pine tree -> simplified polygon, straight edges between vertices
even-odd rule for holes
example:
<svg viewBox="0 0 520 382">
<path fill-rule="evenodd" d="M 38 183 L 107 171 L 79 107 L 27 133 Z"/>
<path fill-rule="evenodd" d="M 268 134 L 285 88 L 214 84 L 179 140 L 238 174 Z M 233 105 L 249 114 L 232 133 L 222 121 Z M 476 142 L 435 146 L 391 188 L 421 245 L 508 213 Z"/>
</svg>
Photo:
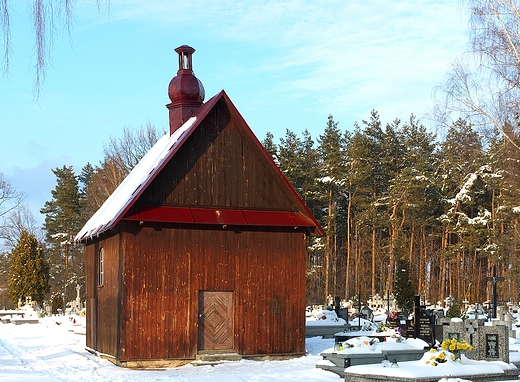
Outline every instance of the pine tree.
<svg viewBox="0 0 520 382">
<path fill-rule="evenodd" d="M 81 198 L 78 181 L 72 166 L 65 166 L 52 170 L 57 178 L 57 185 L 51 192 L 53 199 L 46 202 L 40 212 L 45 215 L 44 229 L 46 230 L 46 240 L 55 248 L 63 248 L 64 254 L 63 253 L 65 267 L 67 267 L 70 259 L 70 250 L 71 240 L 76 233 L 81 229 L 83 222 L 83 214 Z"/>
<path fill-rule="evenodd" d="M 84 204 L 80 192 L 78 180 L 72 166 L 53 169 L 53 172 L 57 178 L 57 183 L 55 189 L 51 191 L 52 200 L 46 202 L 40 212 L 45 215 L 44 229 L 46 230 L 46 240 L 49 246 L 48 250 L 51 267 L 51 274 L 53 281 L 53 291 L 59 291 L 65 294 L 66 299 L 72 298 L 76 284 L 84 285 L 84 248 L 72 246 L 72 240 L 74 236 L 81 228 L 85 221 Z"/>
<path fill-rule="evenodd" d="M 44 299 L 49 290 L 49 266 L 44 256 L 42 247 L 38 242 L 35 236 L 24 230 L 16 247 L 12 250 L 10 260 L 8 283 L 8 294 L 12 303 L 16 306 L 19 300 L 24 301 L 26 297 L 30 297 L 39 304 L 43 304 Z"/>
<path fill-rule="evenodd" d="M 393 283 L 390 277 L 393 273 L 394 263 L 388 259 L 382 259 L 383 252 L 386 256 L 387 252 L 381 250 L 387 246 L 386 241 L 388 221 L 386 211 L 387 205 L 386 201 L 389 180 L 392 175 L 387 167 L 391 163 L 388 159 L 389 145 L 385 146 L 385 134 L 377 111 L 372 110 L 368 121 L 362 120 L 363 128 L 355 123 L 355 132 L 348 147 L 349 169 L 349 197 L 353 206 L 349 210 L 353 235 L 356 239 L 355 246 L 355 270 L 354 274 L 356 278 L 353 283 L 355 290 L 360 290 L 363 295 L 373 295 L 377 290 L 379 285 L 383 285 L 385 292 L 390 290 Z"/>
<path fill-rule="evenodd" d="M 363 248 L 366 241 L 366 233 L 369 232 L 371 225 L 371 220 L 366 212 L 369 208 L 369 201 L 371 197 L 371 172 L 369 169 L 369 157 L 367 140 L 359 125 L 355 124 L 355 131 L 348 143 L 347 148 L 348 167 L 345 191 L 347 195 L 346 220 L 346 227 L 347 257 L 346 262 L 347 272 L 345 277 L 346 289 L 346 299 L 350 298 L 352 295 L 361 293 L 366 296 L 366 290 L 361 291 L 361 288 L 366 285 L 366 279 L 370 273 L 365 271 L 366 256 L 361 255 L 362 252 L 368 252 Z"/>
<path fill-rule="evenodd" d="M 514 282 L 498 283 L 499 292 L 503 292 L 514 301 L 518 301 L 520 294 L 520 277 L 520 238 L 518 234 L 518 229 L 520 221 L 516 208 L 519 204 L 518 197 L 518 191 L 520 187 L 520 181 L 518 169 L 518 163 L 520 163 L 520 152 L 506 139 L 497 133 L 491 141 L 488 153 L 488 161 L 492 175 L 488 182 L 492 190 L 492 227 L 494 235 L 489 239 L 488 248 L 495 249 L 491 259 L 502 264 L 501 274 Z"/>
<path fill-rule="evenodd" d="M 470 124 L 463 120 L 459 119 L 451 126 L 441 147 L 440 176 L 443 180 L 442 189 L 446 201 L 443 213 L 439 218 L 443 229 L 442 235 L 441 252 L 442 256 L 440 264 L 438 285 L 442 295 L 460 296 L 465 298 L 469 295 L 480 300 L 484 297 L 482 293 L 484 285 L 483 280 L 489 267 L 486 258 L 478 255 L 481 240 L 488 234 L 486 224 L 477 226 L 472 223 L 474 219 L 490 210 L 490 194 L 484 179 L 487 176 L 483 173 L 486 156 L 481 139 Z M 468 291 L 471 282 L 471 289 L 476 293 Z"/>
<path fill-rule="evenodd" d="M 397 305 L 406 314 L 412 307 L 415 294 L 415 289 L 412 282 L 410 275 L 410 265 L 408 259 L 400 258 L 397 261 L 397 269 L 395 279 L 395 283 L 394 294 Z"/>
<path fill-rule="evenodd" d="M 285 137 L 280 138 L 280 144 L 276 147 L 278 162 L 280 169 L 317 219 L 321 216 L 321 206 L 317 190 L 316 179 L 318 176 L 318 155 L 314 146 L 314 142 L 310 134 L 306 129 L 303 133 L 303 139 L 287 128 Z M 311 237 L 307 252 L 307 260 L 306 264 L 307 272 L 307 291 L 308 301 L 314 303 L 322 301 L 323 277 L 322 273 L 323 265 L 323 251 L 324 247 L 321 238 Z M 272 142 L 267 141 L 268 146 L 266 148 L 275 146 Z"/>
<path fill-rule="evenodd" d="M 418 286 L 418 290 L 429 296 L 431 291 L 427 282 L 427 269 L 432 260 L 428 258 L 428 251 L 425 238 L 439 225 L 436 217 L 442 213 L 441 207 L 442 196 L 436 174 L 437 160 L 435 138 L 432 134 L 427 133 L 425 127 L 419 124 L 416 118 L 412 115 L 409 121 L 398 129 L 401 152 L 398 161 L 401 165 L 395 167 L 396 172 L 390 182 L 388 197 L 390 228 L 390 247 L 395 256 L 407 256 L 409 261 L 412 281 Z M 398 242 L 401 248 L 397 248 Z"/>
<path fill-rule="evenodd" d="M 270 155 L 273 160 L 277 165 L 278 166 L 280 165 L 279 160 L 278 148 L 276 144 L 274 142 L 274 135 L 270 132 L 266 132 L 266 136 L 262 142 L 262 144 L 265 149 Z"/>
<path fill-rule="evenodd" d="M 280 138 L 280 143 L 278 147 L 279 155 L 279 167 L 301 198 L 303 193 L 303 181 L 302 176 L 303 170 L 302 166 L 303 154 L 303 145 L 301 140 L 297 135 L 297 134 L 288 129 L 286 129 L 285 137 Z"/>
<path fill-rule="evenodd" d="M 79 187 L 80 195 L 80 200 L 84 214 L 84 216 L 82 220 L 86 221 L 96 212 L 99 207 L 94 201 L 91 194 L 94 189 L 93 184 L 97 172 L 94 166 L 89 163 L 87 163 L 82 169 L 81 173 L 78 177 L 80 188 Z"/>
<path fill-rule="evenodd" d="M 341 199 L 343 195 L 340 191 L 346 184 L 346 165 L 345 150 L 346 146 L 345 137 L 338 127 L 338 123 L 334 121 L 333 116 L 329 115 L 326 127 L 323 134 L 319 137 L 318 141 L 319 165 L 318 163 L 319 177 L 317 180 L 319 191 L 322 197 L 322 208 L 326 210 L 326 214 L 322 219 L 327 236 L 326 238 L 324 262 L 323 268 L 324 272 L 325 289 L 324 294 L 325 299 L 330 295 L 336 296 L 346 288 L 340 288 L 339 283 L 341 279 L 341 284 L 345 278 L 338 277 L 339 256 L 342 252 L 339 231 L 341 204 Z"/>
</svg>

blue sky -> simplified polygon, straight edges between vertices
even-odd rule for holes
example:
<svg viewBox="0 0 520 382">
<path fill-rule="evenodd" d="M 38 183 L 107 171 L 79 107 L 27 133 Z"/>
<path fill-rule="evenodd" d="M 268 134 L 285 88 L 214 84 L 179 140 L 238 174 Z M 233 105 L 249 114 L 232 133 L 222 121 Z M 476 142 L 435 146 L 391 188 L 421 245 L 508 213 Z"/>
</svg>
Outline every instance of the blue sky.
<svg viewBox="0 0 520 382">
<path fill-rule="evenodd" d="M 98 164 L 109 137 L 121 137 L 124 127 L 135 129 L 150 122 L 163 132 L 168 129 L 167 85 L 178 69 L 176 47 L 186 44 L 196 48 L 193 58 L 194 72 L 204 85 L 207 99 L 224 89 L 261 141 L 270 130 L 278 141 L 287 128 L 298 133 L 308 129 L 315 140 L 323 131 L 330 113 L 341 128 L 352 130 L 354 122 L 369 118 L 370 110 L 377 109 L 384 123 L 397 119 L 407 120 L 412 112 L 428 127 L 430 123 L 423 118 L 433 107 L 432 88 L 442 82 L 453 60 L 463 52 L 467 44 L 467 18 L 452 0 L 395 0 L 388 2 L 377 0 L 353 1 L 336 0 L 242 1 L 222 0 L 216 1 L 110 0 L 110 9 L 97 10 L 95 0 L 80 1 L 75 10 L 75 20 L 71 37 L 59 26 L 55 29 L 52 60 L 39 100 L 35 101 L 34 39 L 28 3 L 20 0 L 8 0 L 11 16 L 11 56 L 9 73 L 0 77 L 0 170 L 16 189 L 27 194 L 27 203 L 40 221 L 39 211 L 55 186 L 55 178 L 50 169 L 72 164 L 78 173 L 87 162 Z"/>
</svg>

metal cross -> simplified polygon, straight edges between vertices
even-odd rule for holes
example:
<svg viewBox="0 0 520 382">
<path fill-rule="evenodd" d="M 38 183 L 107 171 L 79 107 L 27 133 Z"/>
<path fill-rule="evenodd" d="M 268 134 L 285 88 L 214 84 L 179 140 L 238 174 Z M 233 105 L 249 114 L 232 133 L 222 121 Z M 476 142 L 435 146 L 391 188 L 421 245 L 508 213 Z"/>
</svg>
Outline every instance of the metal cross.
<svg viewBox="0 0 520 382">
<path fill-rule="evenodd" d="M 487 277 L 485 278 L 486 282 L 492 282 L 492 318 L 497 318 L 497 298 L 496 283 L 500 281 L 504 281 L 506 279 L 503 277 L 497 277 L 496 270 L 496 264 L 494 264 L 493 267 L 493 276 L 491 277 Z"/>
</svg>

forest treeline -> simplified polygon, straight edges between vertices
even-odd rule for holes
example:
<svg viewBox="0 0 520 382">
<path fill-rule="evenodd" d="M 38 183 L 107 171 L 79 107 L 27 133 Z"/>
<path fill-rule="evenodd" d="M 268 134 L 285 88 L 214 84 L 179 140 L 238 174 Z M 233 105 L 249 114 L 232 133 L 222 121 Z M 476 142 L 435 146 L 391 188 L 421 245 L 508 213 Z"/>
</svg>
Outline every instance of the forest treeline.
<svg viewBox="0 0 520 382">
<path fill-rule="evenodd" d="M 324 132 L 313 138 L 308 131 L 298 132 L 287 130 L 281 138 L 268 133 L 263 142 L 265 148 L 325 229 L 327 236 L 309 239 L 307 262 L 307 303 L 324 303 L 328 295 L 349 299 L 359 295 L 364 302 L 370 295 L 396 292 L 396 284 L 409 285 L 425 300 L 434 303 L 450 295 L 460 301 L 481 302 L 490 299 L 492 270 L 505 279 L 497 284 L 499 299 L 519 303 L 519 201 L 520 110 L 520 6 L 517 0 L 461 0 L 461 9 L 468 14 L 468 48 L 451 66 L 444 81 L 434 89 L 434 107 L 430 116 L 432 123 L 442 134 L 435 136 L 412 115 L 408 121 L 381 121 L 377 111 L 372 111 L 366 120 L 343 132 L 331 115 L 324 125 Z M 75 285 L 85 286 L 83 247 L 73 245 L 71 239 L 155 142 L 159 134 L 152 125 L 135 131 L 125 130 L 121 139 L 112 138 L 104 149 L 104 157 L 98 165 L 86 164 L 78 174 L 70 165 L 54 169 L 56 185 L 51 198 L 40 211 L 45 217 L 44 226 L 39 228 L 22 197 L 0 173 L 0 258 L 0 308 L 16 304 L 16 298 L 31 294 L 40 300 L 46 297 L 56 306 L 75 297 Z M 43 277 L 26 278 L 29 261 L 35 275 L 41 272 Z M 18 290 L 8 294 L 7 285 Z M 37 28 L 40 40 L 44 29 Z"/>
<path fill-rule="evenodd" d="M 372 111 L 369 118 L 354 126 L 354 131 L 341 131 L 331 115 L 323 132 L 315 141 L 307 131 L 300 135 L 289 130 L 276 144 L 273 134 L 267 134 L 263 144 L 290 182 L 321 223 L 328 236 L 310 241 L 307 263 L 307 297 L 309 303 L 324 303 L 327 295 L 349 299 L 359 295 L 364 300 L 377 293 L 386 295 L 395 291 L 396 273 L 408 268 L 415 293 L 432 303 L 443 300 L 450 295 L 456 299 L 480 302 L 490 299 L 492 270 L 495 264 L 499 275 L 507 280 L 497 284 L 500 299 L 518 302 L 520 196 L 519 192 L 518 163 L 520 151 L 499 132 L 488 139 L 474 130 L 470 124 L 460 119 L 450 126 L 440 140 L 426 129 L 413 115 L 404 123 L 399 120 L 384 124 L 376 111 Z"/>
<path fill-rule="evenodd" d="M 491 284 L 486 278 L 493 276 L 493 266 L 505 281 L 497 283 L 499 299 L 517 303 L 519 299 L 520 188 L 519 171 L 520 151 L 501 132 L 485 137 L 464 120 L 458 119 L 439 137 L 430 132 L 412 115 L 406 123 L 396 119 L 388 124 L 381 121 L 378 112 L 373 110 L 368 119 L 343 131 L 331 115 L 326 122 L 322 133 L 314 139 L 308 131 L 297 133 L 287 129 L 284 136 L 276 138 L 269 132 L 262 143 L 277 165 L 324 228 L 327 236 L 309 238 L 307 259 L 307 303 L 324 303 L 329 295 L 347 299 L 367 299 L 377 293 L 383 295 L 397 293 L 396 286 L 404 269 L 415 294 L 432 303 L 443 300 L 450 295 L 458 301 L 482 302 L 491 298 Z M 125 128 L 122 138 L 112 138 L 104 148 L 104 158 L 98 165 L 86 164 L 78 174 L 70 165 L 54 169 L 56 183 L 51 200 L 47 201 L 40 212 L 46 216 L 39 244 L 25 245 L 32 248 L 33 257 L 44 255 L 49 279 L 47 290 L 40 280 L 40 289 L 33 291 L 42 301 L 45 297 L 58 308 L 76 297 L 76 285 L 85 285 L 84 248 L 72 244 L 72 238 L 157 140 L 160 134 L 152 125 L 132 131 Z M 31 258 L 20 249 L 19 236 L 29 243 L 36 241 L 21 232 L 27 230 L 37 236 L 35 228 L 28 224 L 27 211 L 17 209 L 1 231 L 4 238 L 11 236 L 12 251 L 0 261 L 4 278 L 24 273 L 25 265 L 15 259 L 10 262 L 22 268 L 18 271 L 9 268 L 8 258 L 14 255 Z M 4 306 L 16 305 L 16 293 L 0 290 L 0 303 Z M 25 288 L 17 294 L 30 294 Z"/>
</svg>

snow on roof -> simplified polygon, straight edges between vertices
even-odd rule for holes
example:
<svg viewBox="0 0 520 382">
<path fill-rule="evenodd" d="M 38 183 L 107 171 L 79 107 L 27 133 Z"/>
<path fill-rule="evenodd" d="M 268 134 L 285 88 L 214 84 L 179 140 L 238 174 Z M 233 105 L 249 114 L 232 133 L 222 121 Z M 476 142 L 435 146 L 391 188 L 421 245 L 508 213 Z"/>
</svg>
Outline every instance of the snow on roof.
<svg viewBox="0 0 520 382">
<path fill-rule="evenodd" d="M 123 181 L 103 204 L 99 210 L 90 218 L 73 240 L 77 242 L 92 237 L 112 228 L 121 215 L 133 200 L 133 196 L 139 193 L 144 186 L 148 184 L 148 180 L 154 177 L 156 172 L 168 155 L 176 146 L 183 134 L 192 127 L 196 120 L 196 117 L 191 117 L 178 129 L 170 136 L 169 131 L 161 138 L 157 142 L 132 170 L 128 176 Z"/>
</svg>

